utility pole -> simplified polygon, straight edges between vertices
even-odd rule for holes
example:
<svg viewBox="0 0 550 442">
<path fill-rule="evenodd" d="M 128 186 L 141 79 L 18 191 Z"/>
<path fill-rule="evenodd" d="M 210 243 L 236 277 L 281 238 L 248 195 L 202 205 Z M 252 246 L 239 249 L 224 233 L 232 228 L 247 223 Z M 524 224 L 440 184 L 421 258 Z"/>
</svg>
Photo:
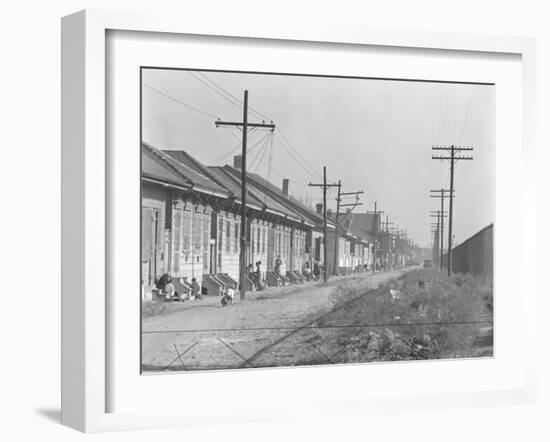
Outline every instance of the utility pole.
<svg viewBox="0 0 550 442">
<path fill-rule="evenodd" d="M 451 196 L 449 204 L 449 222 L 448 245 L 448 276 L 450 276 L 452 272 L 452 242 L 453 238 L 452 233 L 454 189 L 454 167 L 457 162 L 461 160 L 473 160 L 473 156 L 465 156 L 460 154 L 461 152 L 468 151 L 473 151 L 473 147 L 458 147 L 454 145 L 449 146 L 436 146 L 432 147 L 432 150 L 439 151 L 445 151 L 448 156 L 438 155 L 432 155 L 432 159 L 446 160 L 450 160 L 450 194 Z"/>
<path fill-rule="evenodd" d="M 327 249 L 327 207 L 326 200 L 327 188 L 340 186 L 342 184 L 327 184 L 326 179 L 326 166 L 323 166 L 323 184 L 315 184 L 309 183 L 309 186 L 314 187 L 322 187 L 323 191 L 323 249 L 324 269 L 323 274 L 324 282 L 327 283 L 327 260 L 328 256 Z"/>
<path fill-rule="evenodd" d="M 436 265 L 438 262 L 439 254 L 440 250 L 439 239 L 439 230 L 438 226 L 437 226 L 432 223 L 430 233 L 434 236 L 432 250 L 432 260 Z"/>
<path fill-rule="evenodd" d="M 389 216 L 390 215 L 386 214 L 385 228 L 384 231 L 387 236 L 388 240 L 388 256 L 391 254 L 393 249 L 392 244 L 392 232 L 389 230 L 391 225 L 393 230 L 394 223 L 393 222 L 389 222 Z M 388 258 L 386 258 L 386 263 L 388 262 Z"/>
<path fill-rule="evenodd" d="M 339 217 L 341 198 L 341 181 L 339 180 L 337 185 L 338 189 L 337 200 L 336 198 L 337 204 L 335 224 L 335 238 L 334 255 L 333 272 L 334 276 L 337 276 L 339 272 L 339 267 L 338 263 L 339 255 L 339 239 L 338 235 L 339 221 Z"/>
<path fill-rule="evenodd" d="M 241 169 L 241 221 L 240 242 L 239 271 L 239 279 L 240 299 L 245 300 L 246 274 L 247 246 L 247 216 L 246 211 L 247 189 L 246 161 L 247 145 L 247 136 L 248 128 L 265 128 L 274 131 L 275 127 L 272 121 L 270 124 L 264 122 L 260 123 L 248 123 L 248 90 L 245 90 L 243 104 L 243 122 L 228 122 L 217 120 L 215 123 L 216 127 L 227 126 L 242 127 L 242 146 Z"/>
<path fill-rule="evenodd" d="M 385 212 L 381 211 L 377 211 L 377 201 L 375 201 L 374 204 L 374 236 L 373 257 L 373 273 L 377 272 L 376 271 L 376 260 L 377 258 L 376 253 L 377 251 L 376 246 L 378 229 L 377 216 Z"/>
<path fill-rule="evenodd" d="M 434 234 L 434 244 L 432 252 L 432 260 L 435 265 L 439 266 L 440 251 L 441 249 L 439 242 L 440 238 L 439 239 L 440 231 L 440 226 L 441 220 L 439 212 L 437 212 L 437 224 L 431 223 L 432 231 L 431 233 Z M 429 217 L 433 217 L 432 213 Z"/>
<path fill-rule="evenodd" d="M 436 218 L 438 219 L 437 224 L 437 230 L 440 237 L 437 242 L 439 247 L 438 250 L 438 259 L 436 260 L 439 266 L 441 271 L 443 270 L 443 249 L 444 251 L 443 242 L 443 232 L 444 220 L 447 216 L 447 211 L 436 210 L 438 211 L 430 211 L 430 217 Z M 443 201 L 443 198 L 440 200 Z"/>
<path fill-rule="evenodd" d="M 450 190 L 442 188 L 440 189 L 430 190 L 431 193 L 430 198 L 440 198 L 440 211 L 443 213 L 447 213 L 444 209 L 444 198 L 450 198 Z M 443 271 L 444 265 L 444 221 L 441 219 L 440 239 L 439 243 L 440 247 L 440 258 L 439 263 L 440 267 L 440 271 Z"/>
<path fill-rule="evenodd" d="M 394 223 L 393 222 L 389 222 L 389 215 L 386 214 L 386 219 L 384 232 L 389 233 L 389 226 L 392 225 L 393 227 Z"/>
<path fill-rule="evenodd" d="M 338 189 L 337 203 L 335 233 L 334 261 L 333 266 L 333 273 L 336 277 L 339 273 L 339 213 L 341 207 L 347 207 L 351 206 L 352 210 L 359 205 L 363 205 L 359 201 L 359 195 L 365 192 L 362 191 L 350 192 L 341 192 L 341 181 L 339 180 L 337 185 Z M 356 199 L 355 203 L 347 204 L 341 204 L 342 196 L 349 196 L 354 195 Z"/>
</svg>

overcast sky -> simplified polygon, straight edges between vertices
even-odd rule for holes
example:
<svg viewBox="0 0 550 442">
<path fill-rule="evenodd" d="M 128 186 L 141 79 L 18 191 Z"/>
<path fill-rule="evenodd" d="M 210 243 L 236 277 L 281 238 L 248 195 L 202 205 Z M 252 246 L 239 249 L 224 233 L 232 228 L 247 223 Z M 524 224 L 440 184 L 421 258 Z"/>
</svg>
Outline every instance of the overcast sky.
<svg viewBox="0 0 550 442">
<path fill-rule="evenodd" d="M 232 156 L 239 153 L 241 134 L 238 129 L 216 128 L 214 120 L 242 121 L 242 105 L 227 95 L 226 91 L 241 101 L 246 88 L 249 92 L 249 121 L 259 122 L 266 117 L 276 123 L 276 132 L 258 131 L 250 132 L 248 167 L 280 187 L 283 176 L 290 179 L 290 192 L 297 197 L 310 199 L 312 205 L 322 200 L 321 189 L 307 187 L 308 182 L 321 182 L 323 165 L 327 166 L 327 181 L 342 181 L 344 193 L 363 189 L 362 206 L 356 207 L 356 212 L 373 211 L 375 200 L 391 221 L 407 230 L 408 236 L 423 247 L 431 243 L 429 211 L 439 209 L 439 200 L 429 198 L 429 190 L 449 186 L 449 161 L 431 160 L 432 145 L 453 145 L 474 146 L 474 161 L 459 161 L 455 167 L 454 244 L 460 243 L 493 221 L 494 163 L 494 86 L 385 80 L 309 77 L 275 75 L 145 69 L 143 73 L 143 140 L 160 149 L 185 150 L 207 165 L 232 164 Z M 328 208 L 336 208 L 335 191 L 329 193 Z"/>
</svg>

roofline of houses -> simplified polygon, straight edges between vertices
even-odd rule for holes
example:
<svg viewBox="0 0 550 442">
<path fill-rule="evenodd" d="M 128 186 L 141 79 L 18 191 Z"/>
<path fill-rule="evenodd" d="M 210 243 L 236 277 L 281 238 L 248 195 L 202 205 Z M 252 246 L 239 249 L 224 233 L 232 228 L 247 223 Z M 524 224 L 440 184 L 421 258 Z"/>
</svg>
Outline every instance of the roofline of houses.
<svg viewBox="0 0 550 442">
<path fill-rule="evenodd" d="M 274 199 L 281 204 L 289 206 L 292 211 L 300 210 L 306 212 L 310 209 L 309 208 L 301 206 L 299 202 L 293 200 L 289 197 L 281 193 L 275 192 L 262 182 L 257 180 L 255 176 L 251 174 L 247 174 L 248 179 L 254 182 L 255 185 L 263 188 L 265 193 L 269 193 L 270 197 Z M 307 225 L 311 227 L 322 227 L 322 224 L 317 223 L 306 220 L 306 217 L 310 217 L 310 220 L 312 215 L 308 214 L 302 217 L 302 222 Z M 330 224 L 334 230 L 334 224 L 327 219 L 327 228 Z M 229 166 L 230 171 L 231 169 L 234 173 L 239 170 Z"/>
<path fill-rule="evenodd" d="M 205 166 L 183 150 L 172 150 L 162 151 L 145 142 L 141 143 L 165 164 L 182 177 L 182 181 L 191 183 L 187 187 L 181 184 L 177 184 L 142 174 L 143 180 L 184 191 L 193 191 L 221 198 L 232 198 L 235 203 L 242 205 L 242 201 L 229 189 L 209 170 L 209 166 Z M 282 193 L 275 191 L 252 174 L 248 173 L 247 177 L 254 187 L 296 215 L 284 213 L 270 207 L 264 203 L 262 208 L 247 201 L 247 207 L 259 211 L 263 211 L 281 218 L 287 221 L 299 224 L 318 230 L 323 228 L 323 223 L 317 220 L 323 216 L 310 208 Z M 178 170 L 178 166 L 183 170 L 188 169 L 193 173 L 213 182 L 216 186 L 226 190 L 227 194 L 208 189 L 194 183 L 184 175 L 182 170 Z M 358 236 L 338 222 L 338 229 L 341 236 L 367 245 L 371 239 Z M 237 185 L 241 185 L 239 180 L 240 170 L 228 165 L 218 167 L 223 173 Z M 183 163 L 169 153 L 177 153 L 179 152 L 199 170 L 195 172 L 191 167 Z M 336 223 L 331 219 L 327 217 L 327 228 L 332 234 L 336 229 Z M 262 201 L 262 197 L 253 190 L 249 189 L 249 193 L 258 201 Z M 269 183 L 275 187 L 276 185 Z"/>
<path fill-rule="evenodd" d="M 148 176 L 147 175 L 142 173 L 142 180 L 145 181 L 155 184 L 161 185 L 165 187 L 168 187 L 180 190 L 187 191 L 191 190 L 192 186 L 185 187 L 168 181 L 162 180 Z"/>
</svg>

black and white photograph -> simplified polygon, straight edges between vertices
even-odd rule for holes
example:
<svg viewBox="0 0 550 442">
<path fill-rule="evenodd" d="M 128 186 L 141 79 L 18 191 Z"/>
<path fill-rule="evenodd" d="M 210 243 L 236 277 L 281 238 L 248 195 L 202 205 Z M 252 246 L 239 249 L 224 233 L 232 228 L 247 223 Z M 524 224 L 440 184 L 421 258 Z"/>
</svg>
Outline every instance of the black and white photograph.
<svg viewBox="0 0 550 442">
<path fill-rule="evenodd" d="M 141 374 L 213 370 L 223 370 L 493 357 L 493 254 L 495 137 L 494 132 L 495 84 L 402 78 L 335 77 L 316 73 L 308 74 L 206 70 L 192 67 L 141 67 L 141 184 L 141 255 L 135 269 L 140 281 L 141 327 Z"/>
</svg>

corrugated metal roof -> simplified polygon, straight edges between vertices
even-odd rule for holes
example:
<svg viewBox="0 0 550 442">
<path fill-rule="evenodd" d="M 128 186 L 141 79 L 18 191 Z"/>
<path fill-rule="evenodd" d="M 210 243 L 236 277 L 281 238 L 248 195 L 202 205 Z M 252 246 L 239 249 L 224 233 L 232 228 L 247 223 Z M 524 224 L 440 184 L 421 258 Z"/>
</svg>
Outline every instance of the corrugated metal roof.
<svg viewBox="0 0 550 442">
<path fill-rule="evenodd" d="M 283 204 L 261 188 L 257 184 L 252 178 L 249 172 L 247 176 L 249 180 L 247 181 L 248 195 L 261 202 L 265 205 L 268 210 L 273 211 L 277 213 L 291 218 L 296 221 L 305 221 L 301 215 L 291 208 Z M 241 189 L 241 171 L 229 165 L 225 165 L 220 169 L 225 173 L 231 176 L 237 183 L 238 188 Z"/>
<path fill-rule="evenodd" d="M 282 190 L 259 175 L 252 173 L 247 174 L 251 180 L 268 191 L 272 197 L 276 199 L 281 203 L 297 213 L 310 224 L 315 226 L 319 226 L 323 224 L 323 216 L 319 214 L 296 199 L 291 196 L 285 196 Z"/>
<path fill-rule="evenodd" d="M 223 191 L 234 198 L 236 202 L 241 202 L 241 174 L 240 170 L 228 165 L 222 166 L 206 166 L 190 155 L 186 151 L 178 150 L 171 150 L 159 151 L 146 144 L 149 149 L 160 153 L 161 158 L 168 162 L 175 170 L 195 186 L 199 186 Z M 251 172 L 247 173 L 248 181 L 247 205 L 258 210 L 264 210 L 285 217 L 297 222 L 302 222 L 311 226 L 321 227 L 323 223 L 323 216 L 291 196 L 285 196 L 281 189 L 260 176 Z M 327 228 L 334 230 L 334 222 L 328 219 Z M 350 234 L 360 236 L 350 230 Z"/>
<path fill-rule="evenodd" d="M 218 182 L 234 197 L 237 202 L 241 203 L 241 188 L 240 181 L 236 179 L 225 171 L 223 166 L 210 166 L 207 168 L 212 178 Z M 259 210 L 264 209 L 264 203 L 249 192 L 247 194 L 247 204 Z"/>
<path fill-rule="evenodd" d="M 142 143 L 142 153 L 146 152 L 148 157 L 153 161 L 155 161 L 165 169 L 167 168 L 177 175 L 195 190 L 199 192 L 210 193 L 216 194 L 220 196 L 227 196 L 227 191 L 223 188 L 204 175 L 200 169 L 191 167 L 189 165 L 182 163 L 171 156 L 156 148 L 146 143 Z"/>
<path fill-rule="evenodd" d="M 141 173 L 142 177 L 155 180 L 185 188 L 190 188 L 192 184 L 166 163 L 161 160 L 154 150 L 142 145 L 141 154 Z"/>
<path fill-rule="evenodd" d="M 217 185 L 223 188 L 233 196 L 237 202 L 241 202 L 241 174 L 239 170 L 227 165 L 225 166 L 208 166 L 204 165 L 185 151 L 169 150 L 162 151 L 181 164 L 202 174 Z M 247 194 L 247 205 L 260 210 L 266 209 L 266 210 L 284 217 L 289 217 L 296 221 L 302 221 L 302 217 L 295 211 L 290 209 L 258 188 L 253 182 L 249 182 Z"/>
<path fill-rule="evenodd" d="M 154 149 L 159 156 L 190 182 L 193 184 L 193 189 L 207 193 L 216 193 L 227 197 L 227 190 L 215 183 L 211 178 L 204 174 L 203 168 L 197 166 L 197 164 L 186 161 L 184 162 L 180 161 L 183 157 L 178 158 L 168 154 L 151 146 L 146 145 L 149 149 Z"/>
</svg>

